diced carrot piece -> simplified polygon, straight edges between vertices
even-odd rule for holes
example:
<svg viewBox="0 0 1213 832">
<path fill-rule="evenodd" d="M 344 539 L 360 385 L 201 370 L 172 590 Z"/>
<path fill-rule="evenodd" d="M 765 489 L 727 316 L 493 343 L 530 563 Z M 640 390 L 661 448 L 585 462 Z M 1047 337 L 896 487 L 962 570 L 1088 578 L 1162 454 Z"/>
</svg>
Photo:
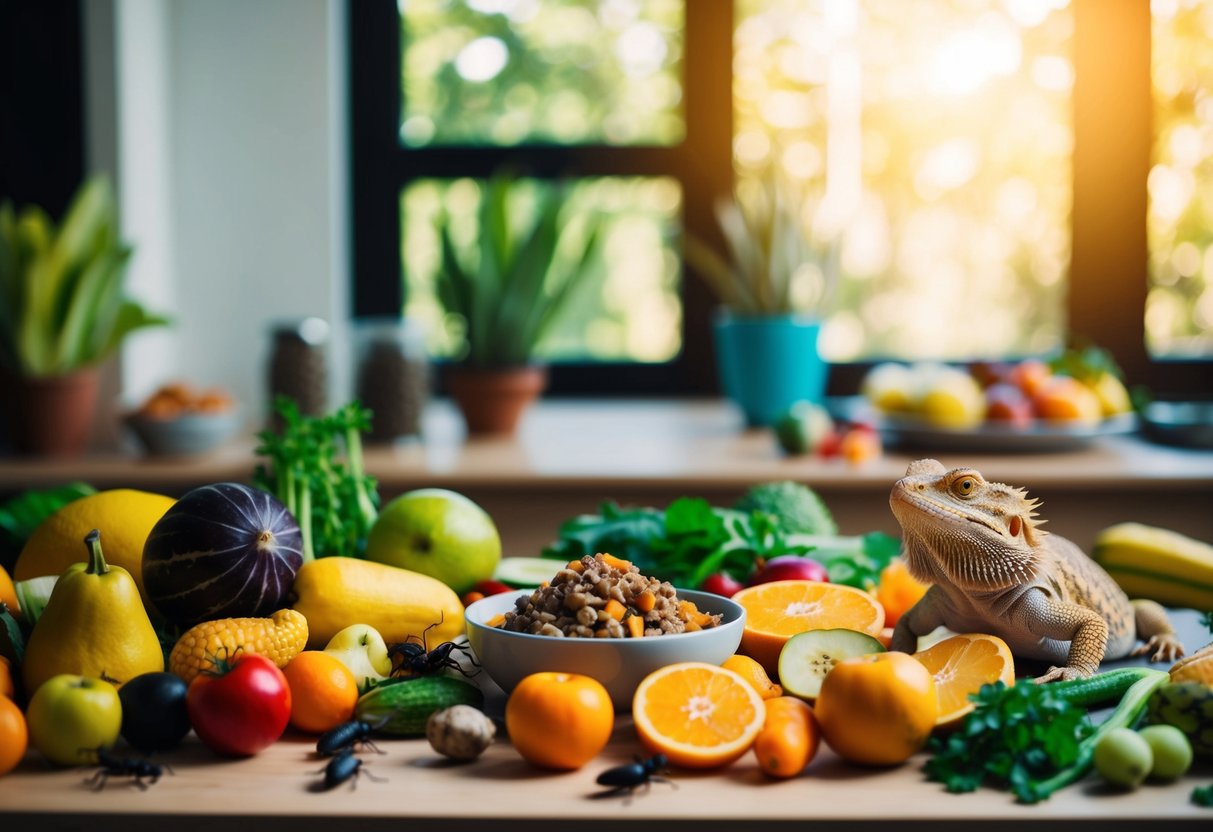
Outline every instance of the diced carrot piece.
<svg viewBox="0 0 1213 832">
<path fill-rule="evenodd" d="M 499 614 L 486 621 L 486 626 L 493 627 L 501 627 L 505 622 L 505 614 Z"/>
<path fill-rule="evenodd" d="M 678 604 L 678 615 L 685 621 L 690 620 L 691 616 L 698 612 L 697 606 L 693 602 L 682 600 Z"/>
<path fill-rule="evenodd" d="M 584 569 L 584 565 L 581 560 L 577 559 L 569 562 L 566 568 L 581 573 Z"/>
<path fill-rule="evenodd" d="M 644 619 L 640 616 L 633 615 L 626 618 L 624 622 L 627 628 L 629 637 L 638 638 L 643 637 L 644 633 Z"/>
<path fill-rule="evenodd" d="M 606 603 L 604 609 L 606 613 L 617 621 L 621 621 L 626 611 L 625 606 L 613 598 Z"/>
<path fill-rule="evenodd" d="M 614 556 L 608 553 L 600 553 L 604 564 L 606 565 L 625 572 L 631 568 L 632 564 L 631 562 Z"/>
<path fill-rule="evenodd" d="M 685 623 L 685 632 L 694 632 L 699 631 L 703 628 L 694 620 L 690 620 Z"/>
<path fill-rule="evenodd" d="M 636 596 L 634 602 L 637 609 L 642 613 L 646 613 L 654 609 L 656 602 L 656 596 L 652 591 L 644 590 Z"/>
</svg>

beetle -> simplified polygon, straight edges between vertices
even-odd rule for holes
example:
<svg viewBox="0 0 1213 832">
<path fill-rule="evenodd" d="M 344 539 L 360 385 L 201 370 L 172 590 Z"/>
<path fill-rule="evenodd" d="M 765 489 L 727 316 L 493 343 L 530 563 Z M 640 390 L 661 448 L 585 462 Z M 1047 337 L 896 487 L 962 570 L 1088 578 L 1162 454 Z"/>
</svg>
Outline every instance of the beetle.
<svg viewBox="0 0 1213 832">
<path fill-rule="evenodd" d="M 378 727 L 362 720 L 353 720 L 341 724 L 331 729 L 320 736 L 317 742 L 316 750 L 319 755 L 327 757 L 347 753 L 356 745 L 363 745 L 378 753 L 384 753 L 370 740 L 370 736 Z"/>
<path fill-rule="evenodd" d="M 451 654 L 457 650 L 467 656 L 468 660 L 477 670 L 481 666 L 470 653 L 470 645 L 451 642 L 443 642 L 430 651 L 425 637 L 429 630 L 441 624 L 443 619 L 441 616 L 439 621 L 426 627 L 421 637 L 410 636 L 403 642 L 392 645 L 388 650 L 395 665 L 395 659 L 399 658 L 400 662 L 393 670 L 393 675 L 405 673 L 415 676 L 427 675 L 449 667 L 454 669 L 467 678 L 475 674 L 466 670 Z"/>
<path fill-rule="evenodd" d="M 635 757 L 635 761 L 608 769 L 599 774 L 596 780 L 598 785 L 610 787 L 607 791 L 602 792 L 597 796 L 604 797 L 622 793 L 632 794 L 641 785 L 647 786 L 653 782 L 666 783 L 676 788 L 676 784 L 661 775 L 668 773 L 669 760 L 665 755 L 660 753 L 648 758 Z"/>
<path fill-rule="evenodd" d="M 318 784 L 320 789 L 329 790 L 347 781 L 351 781 L 351 788 L 355 787 L 355 782 L 358 776 L 363 775 L 376 782 L 384 782 L 385 778 L 376 777 L 364 768 L 365 762 L 354 755 L 353 750 L 345 749 L 330 760 L 322 771 L 324 778 L 322 783 Z"/>
<path fill-rule="evenodd" d="M 147 790 L 149 782 L 155 784 L 165 772 L 173 773 L 168 766 L 157 764 L 142 758 L 125 758 L 111 754 L 103 746 L 95 751 L 101 768 L 85 781 L 96 791 L 102 790 L 111 776 L 126 776 L 132 778 L 132 783 L 142 790 Z"/>
</svg>

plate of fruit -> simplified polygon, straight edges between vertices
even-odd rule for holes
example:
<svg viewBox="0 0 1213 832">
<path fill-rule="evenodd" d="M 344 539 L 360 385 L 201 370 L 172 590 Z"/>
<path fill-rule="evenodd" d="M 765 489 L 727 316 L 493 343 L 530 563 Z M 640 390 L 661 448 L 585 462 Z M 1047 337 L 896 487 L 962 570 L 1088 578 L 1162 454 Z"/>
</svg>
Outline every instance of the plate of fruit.
<svg viewBox="0 0 1213 832">
<path fill-rule="evenodd" d="M 1096 348 L 1068 351 L 1052 361 L 1029 359 L 1013 362 L 980 362 L 962 366 L 933 363 L 885 363 L 874 366 L 863 380 L 860 396 L 846 402 L 852 416 L 862 412 L 872 420 L 890 444 L 962 451 L 1027 452 L 1075 449 L 1103 436 L 1134 432 L 1138 428 L 1130 397 L 1109 354 Z"/>
</svg>

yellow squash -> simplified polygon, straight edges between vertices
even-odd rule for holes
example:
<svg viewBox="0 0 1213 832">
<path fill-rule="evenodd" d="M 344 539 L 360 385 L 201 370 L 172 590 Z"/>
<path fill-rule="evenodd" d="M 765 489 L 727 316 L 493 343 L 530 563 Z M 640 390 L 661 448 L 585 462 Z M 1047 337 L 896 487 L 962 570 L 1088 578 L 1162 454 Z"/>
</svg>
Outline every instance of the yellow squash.
<svg viewBox="0 0 1213 832">
<path fill-rule="evenodd" d="M 1170 530 L 1126 521 L 1108 528 L 1097 535 L 1092 556 L 1117 582 L 1131 598 L 1147 598 L 1169 606 L 1188 607 L 1203 611 L 1213 611 L 1213 546 L 1206 543 Z"/>
<path fill-rule="evenodd" d="M 389 644 L 403 642 L 409 637 L 423 638 L 430 647 L 464 634 L 463 605 L 454 591 L 437 579 L 393 566 L 347 557 L 326 557 L 303 564 L 295 578 L 293 592 L 296 600 L 292 607 L 304 615 L 308 626 L 308 649 L 322 649 L 337 632 L 353 624 L 366 624 L 376 629 Z"/>
<path fill-rule="evenodd" d="M 107 565 L 102 552 L 99 531 L 93 530 L 84 538 L 88 549 L 88 562 L 71 565 L 57 581 L 46 607 L 31 633 L 24 657 L 23 674 L 26 691 L 32 695 L 42 683 L 53 676 L 66 673 L 105 679 L 118 686 L 143 673 L 164 670 L 163 654 L 157 637 L 143 606 L 137 584 L 123 567 Z"/>
</svg>

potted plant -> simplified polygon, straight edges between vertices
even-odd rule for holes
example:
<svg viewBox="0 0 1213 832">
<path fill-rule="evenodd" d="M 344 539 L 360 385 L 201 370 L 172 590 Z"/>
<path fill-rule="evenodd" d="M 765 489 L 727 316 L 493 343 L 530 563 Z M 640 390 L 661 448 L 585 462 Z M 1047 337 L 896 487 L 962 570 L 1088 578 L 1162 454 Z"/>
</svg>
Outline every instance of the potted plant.
<svg viewBox="0 0 1213 832">
<path fill-rule="evenodd" d="M 462 324 L 464 351 L 446 375 L 449 391 L 465 416 L 470 434 L 506 434 L 513 431 L 525 407 L 542 393 L 547 383 L 547 366 L 535 359 L 538 346 L 590 276 L 589 264 L 598 238 L 598 223 L 591 218 L 578 239 L 571 231 L 573 221 L 564 209 L 563 187 L 554 185 L 537 189 L 533 222 L 526 223 L 517 210 L 517 182 L 511 175 L 497 174 L 487 182 L 481 195 L 476 243 L 471 251 L 460 251 L 451 235 L 451 220 L 444 216 L 439 227 L 441 254 L 436 293 L 443 310 Z"/>
<path fill-rule="evenodd" d="M 88 445 L 98 392 L 98 365 L 117 350 L 125 337 L 134 330 L 167 322 L 124 297 L 123 281 L 132 250 L 119 240 L 117 211 L 112 190 L 106 178 L 94 177 L 81 186 L 58 228 L 40 207 L 29 205 L 17 212 L 9 200 L 0 205 L 0 386 L 4 391 L 11 441 L 18 452 L 60 456 L 79 454 Z"/>
<path fill-rule="evenodd" d="M 787 181 L 769 177 L 740 183 L 733 199 L 717 204 L 717 214 L 729 254 L 728 261 L 702 242 L 688 236 L 684 241 L 684 253 L 689 264 L 712 288 L 722 305 L 713 322 L 718 369 L 724 393 L 741 407 L 749 425 L 770 425 L 796 401 L 820 402 L 824 396 L 828 368 L 817 348 L 824 309 L 830 304 L 838 272 L 839 249 L 836 238 L 814 232 L 806 214 L 811 203 Z"/>
</svg>

